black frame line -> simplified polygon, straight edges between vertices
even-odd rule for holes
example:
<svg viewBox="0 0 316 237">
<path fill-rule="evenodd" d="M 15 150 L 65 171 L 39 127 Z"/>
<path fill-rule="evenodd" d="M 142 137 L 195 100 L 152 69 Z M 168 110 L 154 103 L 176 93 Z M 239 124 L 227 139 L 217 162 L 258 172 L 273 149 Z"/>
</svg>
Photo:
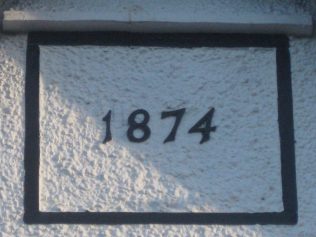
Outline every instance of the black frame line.
<svg viewBox="0 0 316 237">
<path fill-rule="evenodd" d="M 234 34 L 174 33 L 164 34 L 108 32 L 34 32 L 28 35 L 26 63 L 25 104 L 25 143 L 24 162 L 25 170 L 24 193 L 24 223 L 29 224 L 199 224 L 244 225 L 258 224 L 291 225 L 296 224 L 298 219 L 297 194 L 296 186 L 293 113 L 289 44 L 288 37 L 284 35 Z M 179 213 L 169 212 L 165 213 L 155 212 L 40 212 L 39 207 L 39 166 L 40 162 L 39 99 L 39 55 L 39 45 L 73 46 L 79 45 L 122 46 L 150 46 L 187 48 L 200 47 L 224 47 L 228 48 L 239 47 L 267 47 L 276 49 L 278 108 L 279 133 L 280 137 L 282 194 L 284 210 L 280 212 L 238 213 L 201 213 L 183 212 Z"/>
</svg>

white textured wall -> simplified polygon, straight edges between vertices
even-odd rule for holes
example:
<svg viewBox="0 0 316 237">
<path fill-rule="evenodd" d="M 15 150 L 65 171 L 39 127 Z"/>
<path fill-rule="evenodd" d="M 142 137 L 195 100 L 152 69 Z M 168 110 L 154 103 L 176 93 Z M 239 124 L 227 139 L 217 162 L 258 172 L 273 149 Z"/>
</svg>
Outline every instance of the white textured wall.
<svg viewBox="0 0 316 237">
<path fill-rule="evenodd" d="M 250 212 L 283 211 L 281 187 L 279 134 L 278 127 L 275 49 L 269 48 L 198 48 L 192 49 L 149 47 L 114 47 L 94 46 L 68 47 L 56 46 L 40 46 L 40 132 L 41 142 L 40 175 L 41 211 L 84 211 L 179 212 Z M 149 139 L 141 143 L 132 143 L 125 137 L 128 129 L 127 118 L 135 109 L 146 109 L 150 115 L 148 126 L 152 129 Z M 211 107 L 216 108 L 211 126 L 217 126 L 216 132 L 212 133 L 209 141 L 199 145 L 201 134 L 188 134 L 187 132 Z M 186 108 L 174 142 L 163 143 L 173 126 L 174 118 L 160 119 L 161 111 L 177 110 L 175 109 Z M 102 120 L 108 110 L 112 111 L 111 129 L 114 139 L 106 144 L 102 144 L 105 134 L 105 124 Z"/>
<path fill-rule="evenodd" d="M 271 225 L 265 226 L 221 226 L 215 225 L 205 226 L 145 225 L 124 226 L 62 225 L 25 225 L 22 220 L 23 214 L 23 189 L 24 169 L 23 165 L 24 135 L 24 87 L 25 67 L 26 35 L 0 35 L 0 236 L 125 236 L 234 236 L 272 236 L 289 236 L 294 237 L 298 236 L 311 237 L 315 236 L 316 229 L 314 224 L 316 220 L 316 162 L 315 158 L 316 150 L 315 136 L 316 132 L 316 79 L 316 38 L 308 39 L 291 39 L 292 82 L 293 86 L 294 113 L 296 148 L 296 156 L 299 220 L 296 226 L 275 226 Z M 263 7 L 264 11 L 269 11 L 267 7 Z M 248 187 L 242 191 L 247 192 Z"/>
</svg>

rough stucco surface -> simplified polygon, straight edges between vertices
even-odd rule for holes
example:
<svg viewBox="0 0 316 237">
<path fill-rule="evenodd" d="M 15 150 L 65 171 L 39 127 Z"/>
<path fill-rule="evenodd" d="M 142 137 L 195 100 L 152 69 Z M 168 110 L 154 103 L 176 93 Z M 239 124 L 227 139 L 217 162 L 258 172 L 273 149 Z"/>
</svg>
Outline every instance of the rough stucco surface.
<svg viewBox="0 0 316 237">
<path fill-rule="evenodd" d="M 0 142 L 0 166 L 1 170 L 0 203 L 0 228 L 2 236 L 100 236 L 104 235 L 119 236 L 164 236 L 168 235 L 181 236 L 289 236 L 315 236 L 315 229 L 314 225 L 316 212 L 315 181 L 315 175 L 316 163 L 314 157 L 316 150 L 315 138 L 316 130 L 314 123 L 316 116 L 316 99 L 315 92 L 316 84 L 315 77 L 316 67 L 312 62 L 316 60 L 316 39 L 291 39 L 291 48 L 295 128 L 296 144 L 297 176 L 299 211 L 299 223 L 294 226 L 235 226 L 231 227 L 219 226 L 168 226 L 151 225 L 119 226 L 68 225 L 32 226 L 24 225 L 22 221 L 23 211 L 23 180 L 24 172 L 23 168 L 24 110 L 24 78 L 26 36 L 1 35 L 1 57 L 0 88 L 1 114 L 0 127 L 1 131 Z"/>
<path fill-rule="evenodd" d="M 315 78 L 316 72 L 316 39 L 291 39 L 291 57 L 292 69 L 296 151 L 296 159 L 299 214 L 298 224 L 294 226 L 262 226 L 258 225 L 252 226 L 220 226 L 216 225 L 208 226 L 143 225 L 125 226 L 118 226 L 68 225 L 25 225 L 22 220 L 23 214 L 23 185 L 24 173 L 23 160 L 24 138 L 24 84 L 26 39 L 26 35 L 0 35 L 0 175 L 0 236 L 6 237 L 17 236 L 215 236 L 222 237 L 253 236 L 315 237 L 316 229 L 315 225 L 316 219 L 316 162 L 315 158 L 316 150 L 316 142 L 315 138 L 316 130 L 316 82 Z M 266 7 L 263 11 L 270 11 Z"/>
<path fill-rule="evenodd" d="M 41 211 L 75 211 L 190 212 L 250 212 L 283 211 L 280 173 L 280 149 L 278 127 L 275 49 L 256 48 L 196 48 L 192 49 L 147 47 L 102 47 L 90 46 L 72 47 L 40 46 L 40 58 L 41 170 L 40 175 Z M 148 110 L 150 117 L 149 126 L 151 130 L 151 137 L 141 144 L 129 142 L 125 134 L 128 129 L 127 118 L 132 111 L 142 108 Z M 188 134 L 187 132 L 211 107 L 216 108 L 212 125 L 218 127 L 216 132 L 211 134 L 211 140 L 200 145 L 201 134 Z M 180 109 L 186 108 L 185 114 L 180 124 L 175 141 L 164 144 L 163 141 L 172 128 L 174 118 L 160 120 L 160 112 Z M 105 133 L 105 123 L 101 120 L 110 108 L 112 112 L 111 128 L 114 140 L 106 144 L 102 144 Z"/>
</svg>

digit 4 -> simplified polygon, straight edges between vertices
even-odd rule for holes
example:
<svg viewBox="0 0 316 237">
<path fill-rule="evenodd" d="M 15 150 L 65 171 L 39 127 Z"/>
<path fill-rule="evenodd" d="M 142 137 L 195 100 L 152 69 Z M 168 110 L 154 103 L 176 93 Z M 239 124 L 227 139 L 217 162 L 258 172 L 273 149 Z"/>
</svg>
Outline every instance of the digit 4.
<svg viewBox="0 0 316 237">
<path fill-rule="evenodd" d="M 215 110 L 216 109 L 212 108 L 187 132 L 189 133 L 200 133 L 202 134 L 202 138 L 200 142 L 200 144 L 201 144 L 209 140 L 210 138 L 210 133 L 216 131 L 216 126 L 211 126 L 213 115 Z"/>
</svg>

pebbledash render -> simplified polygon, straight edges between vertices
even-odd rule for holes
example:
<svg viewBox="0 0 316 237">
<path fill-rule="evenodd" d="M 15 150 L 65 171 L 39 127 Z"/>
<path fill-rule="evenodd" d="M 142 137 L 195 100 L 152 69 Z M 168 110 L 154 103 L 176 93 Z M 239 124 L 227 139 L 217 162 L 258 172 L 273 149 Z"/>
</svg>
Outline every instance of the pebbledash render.
<svg viewBox="0 0 316 237">
<path fill-rule="evenodd" d="M 0 42 L 0 236 L 255 236 L 316 236 L 314 226 L 316 210 L 315 170 L 316 98 L 315 64 L 316 44 L 313 27 L 316 5 L 313 1 L 172 1 L 120 1 L 94 2 L 66 0 L 51 2 L 38 0 L 34 1 L 6 1 L 2 3 L 2 28 Z"/>
</svg>

